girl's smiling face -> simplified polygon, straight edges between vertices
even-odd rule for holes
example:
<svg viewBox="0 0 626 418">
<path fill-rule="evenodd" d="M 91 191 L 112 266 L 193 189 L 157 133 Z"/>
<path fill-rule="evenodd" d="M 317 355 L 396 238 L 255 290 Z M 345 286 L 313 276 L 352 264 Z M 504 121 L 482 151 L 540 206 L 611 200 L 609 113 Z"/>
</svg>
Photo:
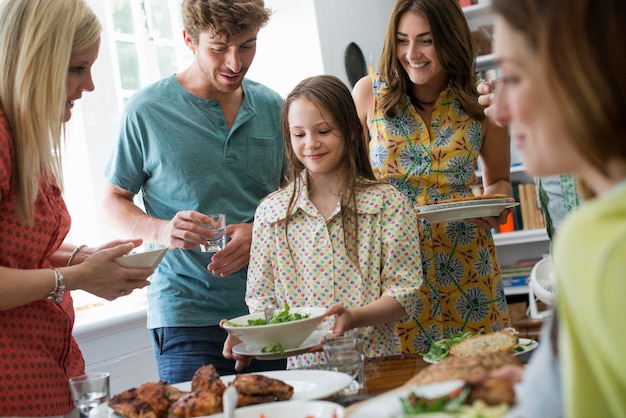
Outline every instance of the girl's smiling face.
<svg viewBox="0 0 626 418">
<path fill-rule="evenodd" d="M 495 118 L 508 124 L 513 145 L 521 151 L 525 169 L 534 175 L 541 176 L 573 172 L 584 163 L 568 139 L 568 135 L 560 118 L 559 105 L 555 100 L 539 59 L 521 33 L 513 28 L 503 18 L 497 18 L 495 24 L 494 51 L 496 62 L 501 74 L 501 80 L 495 94 Z"/>
<path fill-rule="evenodd" d="M 340 131 L 335 125 L 335 120 L 326 110 L 316 105 L 306 98 L 297 98 L 290 105 L 288 113 L 289 130 L 291 145 L 296 157 L 307 169 L 310 176 L 335 174 L 341 164 L 344 154 L 344 138 Z"/>
</svg>

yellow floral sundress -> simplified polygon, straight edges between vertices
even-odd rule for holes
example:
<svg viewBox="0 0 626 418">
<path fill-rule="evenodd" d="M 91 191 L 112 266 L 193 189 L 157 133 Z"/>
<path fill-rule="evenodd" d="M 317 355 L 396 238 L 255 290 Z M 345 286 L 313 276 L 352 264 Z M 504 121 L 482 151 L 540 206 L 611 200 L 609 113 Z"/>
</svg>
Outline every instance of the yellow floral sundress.
<svg viewBox="0 0 626 418">
<path fill-rule="evenodd" d="M 419 225 L 424 282 L 420 289 L 420 307 L 417 317 L 398 325 L 396 332 L 403 353 L 426 353 L 432 342 L 466 330 L 490 332 L 509 327 L 509 315 L 495 247 L 491 232 L 465 221 L 432 223 L 422 219 Z M 377 77 L 373 79 L 374 111 L 370 128 L 370 158 L 374 171 L 378 178 L 394 185 L 417 206 L 448 198 L 472 196 L 471 185 L 478 183 L 475 172 L 482 143 L 482 124 L 466 114 L 450 88 L 441 93 L 434 107 L 430 126 L 426 126 L 408 97 L 396 108 L 395 118 L 386 118 L 379 109 L 378 101 L 385 86 Z"/>
</svg>

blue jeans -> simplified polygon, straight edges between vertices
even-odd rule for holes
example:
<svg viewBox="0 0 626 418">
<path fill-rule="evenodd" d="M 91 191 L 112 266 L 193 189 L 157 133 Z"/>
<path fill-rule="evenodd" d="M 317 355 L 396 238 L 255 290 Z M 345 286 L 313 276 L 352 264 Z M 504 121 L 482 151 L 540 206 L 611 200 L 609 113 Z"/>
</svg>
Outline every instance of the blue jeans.
<svg viewBox="0 0 626 418">
<path fill-rule="evenodd" d="M 220 375 L 229 375 L 238 373 L 234 370 L 235 361 L 222 357 L 223 344 L 227 337 L 227 332 L 217 325 L 204 327 L 168 327 L 152 329 L 151 334 L 152 342 L 160 380 L 173 384 L 182 382 L 191 381 L 194 374 L 202 365 L 213 364 Z M 286 359 L 269 361 L 253 359 L 251 364 L 244 371 L 244 373 L 286 369 Z"/>
</svg>

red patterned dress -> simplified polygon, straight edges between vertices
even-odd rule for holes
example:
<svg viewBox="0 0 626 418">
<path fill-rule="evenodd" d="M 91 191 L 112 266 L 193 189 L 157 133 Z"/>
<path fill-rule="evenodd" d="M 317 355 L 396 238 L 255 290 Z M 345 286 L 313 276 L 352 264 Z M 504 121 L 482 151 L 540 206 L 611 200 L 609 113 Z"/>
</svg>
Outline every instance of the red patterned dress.
<svg viewBox="0 0 626 418">
<path fill-rule="evenodd" d="M 70 295 L 67 291 L 60 305 L 44 299 L 15 308 L 0 311 L 0 416 L 42 416 L 63 415 L 74 409 L 67 381 L 70 377 L 84 373 L 84 360 L 77 344 L 72 335 L 74 316 L 73 303 Z M 58 184 L 50 177 L 42 179 L 34 211 L 34 222 L 32 227 L 25 224 L 16 214 L 15 184 L 12 176 L 14 147 L 11 131 L 3 111 L 0 112 L 0 266 L 23 269 L 52 268 L 49 259 L 61 245 L 70 228 L 70 218 Z M 52 287 L 54 277 L 51 271 L 50 282 Z"/>
</svg>

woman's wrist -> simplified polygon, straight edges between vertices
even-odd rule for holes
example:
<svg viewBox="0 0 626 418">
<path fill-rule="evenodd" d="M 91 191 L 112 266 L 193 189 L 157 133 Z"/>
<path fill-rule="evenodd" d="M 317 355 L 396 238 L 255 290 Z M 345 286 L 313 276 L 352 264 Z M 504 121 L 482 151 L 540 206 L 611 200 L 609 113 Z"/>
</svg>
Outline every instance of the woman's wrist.
<svg viewBox="0 0 626 418">
<path fill-rule="evenodd" d="M 68 258 L 66 265 L 68 267 L 72 265 L 74 260 L 80 251 L 88 247 L 85 245 L 80 245 L 73 250 Z"/>
</svg>

